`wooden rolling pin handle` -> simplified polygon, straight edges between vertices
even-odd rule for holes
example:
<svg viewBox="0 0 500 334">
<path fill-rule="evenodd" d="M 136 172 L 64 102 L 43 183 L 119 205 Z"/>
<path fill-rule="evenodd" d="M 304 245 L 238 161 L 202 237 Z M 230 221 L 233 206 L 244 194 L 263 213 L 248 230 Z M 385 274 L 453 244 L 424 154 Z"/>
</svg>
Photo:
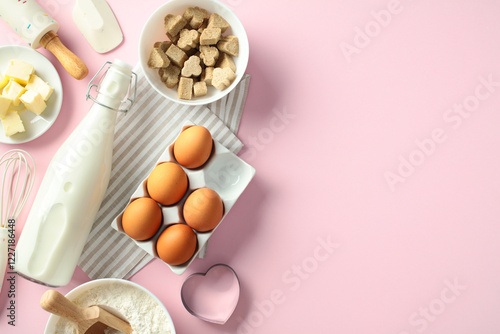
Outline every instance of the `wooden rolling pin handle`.
<svg viewBox="0 0 500 334">
<path fill-rule="evenodd" d="M 66 70 L 69 74 L 78 80 L 80 80 L 86 77 L 88 73 L 88 69 L 81 59 L 79 58 L 64 45 L 60 40 L 57 34 L 53 31 L 49 31 L 41 38 L 40 43 L 43 47 L 52 53 L 56 57 Z"/>
</svg>

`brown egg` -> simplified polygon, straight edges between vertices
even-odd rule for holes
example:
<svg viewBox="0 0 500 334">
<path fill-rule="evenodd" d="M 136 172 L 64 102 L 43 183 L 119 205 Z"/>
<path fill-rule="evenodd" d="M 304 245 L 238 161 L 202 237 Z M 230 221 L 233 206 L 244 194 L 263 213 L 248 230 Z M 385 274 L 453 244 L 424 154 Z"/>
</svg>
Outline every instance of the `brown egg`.
<svg viewBox="0 0 500 334">
<path fill-rule="evenodd" d="M 152 237 L 158 230 L 162 222 L 162 212 L 160 206 L 155 201 L 150 198 L 142 197 L 144 198 L 139 198 L 130 203 L 125 210 L 122 217 L 122 226 L 125 233 L 135 240 L 146 240 Z"/>
<path fill-rule="evenodd" d="M 162 232 L 157 241 L 156 247 L 158 255 L 165 263 L 172 265 L 179 265 L 184 263 L 192 257 L 196 249 L 197 239 L 195 232 L 188 226 L 184 224 L 175 224 L 170 226 L 164 231 Z"/>
<path fill-rule="evenodd" d="M 215 228 L 222 218 L 224 209 L 223 203 L 219 195 L 214 190 L 207 188 L 200 188 L 191 193 L 185 202 L 183 209 L 184 220 L 192 228 L 199 232 L 206 232 Z"/>
<path fill-rule="evenodd" d="M 182 132 L 177 139 L 174 144 L 173 152 L 176 159 L 181 165 L 187 168 L 197 168 L 204 164 L 209 158 L 212 150 L 213 142 L 210 132 L 204 126 L 191 126 Z"/>
<path fill-rule="evenodd" d="M 188 178 L 182 167 L 172 162 L 167 162 L 159 165 L 152 171 L 147 181 L 147 189 L 149 194 L 154 200 L 163 205 L 171 205 L 176 203 L 183 197 L 187 190 L 188 184 Z"/>
</svg>

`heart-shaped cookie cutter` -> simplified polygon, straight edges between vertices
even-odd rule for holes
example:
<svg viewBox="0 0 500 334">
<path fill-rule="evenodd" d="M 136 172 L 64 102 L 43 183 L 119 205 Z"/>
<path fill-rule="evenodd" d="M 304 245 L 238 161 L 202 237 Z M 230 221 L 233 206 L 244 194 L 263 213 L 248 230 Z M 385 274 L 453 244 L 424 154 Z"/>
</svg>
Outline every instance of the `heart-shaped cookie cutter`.
<svg viewBox="0 0 500 334">
<path fill-rule="evenodd" d="M 220 324 L 226 323 L 233 313 L 238 303 L 240 294 L 240 282 L 236 273 L 230 266 L 223 264 L 215 264 L 204 273 L 195 273 L 190 275 L 184 282 L 181 289 L 181 299 L 184 306 L 190 314 L 202 320 L 213 323 Z"/>
</svg>

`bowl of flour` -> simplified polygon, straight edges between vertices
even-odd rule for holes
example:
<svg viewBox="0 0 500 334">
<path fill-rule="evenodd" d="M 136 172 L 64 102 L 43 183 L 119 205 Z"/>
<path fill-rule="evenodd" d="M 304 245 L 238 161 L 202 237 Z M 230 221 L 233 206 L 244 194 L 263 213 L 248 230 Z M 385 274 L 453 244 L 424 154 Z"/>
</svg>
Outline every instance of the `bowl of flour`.
<svg viewBox="0 0 500 334">
<path fill-rule="evenodd" d="M 118 279 L 99 279 L 82 284 L 71 291 L 65 296 L 78 305 L 84 307 L 95 305 L 99 305 L 105 309 L 114 313 L 119 316 L 121 314 L 131 325 L 134 330 L 133 334 L 176 334 L 175 329 L 171 318 L 167 310 L 158 298 L 146 289 L 135 283 L 126 280 Z M 52 314 L 49 318 L 45 330 L 45 334 L 77 334 L 77 328 L 75 323 L 66 319 Z M 111 329 L 107 329 L 104 334 L 120 334 L 121 332 Z"/>
</svg>

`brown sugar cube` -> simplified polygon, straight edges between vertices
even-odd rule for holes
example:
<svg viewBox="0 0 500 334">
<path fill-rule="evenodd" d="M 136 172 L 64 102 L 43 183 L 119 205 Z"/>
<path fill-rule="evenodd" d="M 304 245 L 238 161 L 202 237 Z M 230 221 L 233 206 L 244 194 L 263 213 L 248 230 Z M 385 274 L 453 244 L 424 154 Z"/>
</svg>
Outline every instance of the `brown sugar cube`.
<svg viewBox="0 0 500 334">
<path fill-rule="evenodd" d="M 219 90 L 223 90 L 230 86 L 236 77 L 234 72 L 229 68 L 215 68 L 213 72 L 213 75 L 212 84 L 215 88 Z"/>
<path fill-rule="evenodd" d="M 189 78 L 181 77 L 179 81 L 179 84 L 177 92 L 178 92 L 178 97 L 181 99 L 187 100 L 191 100 L 192 98 L 193 83 L 193 79 Z"/>
<path fill-rule="evenodd" d="M 200 46 L 200 57 L 203 61 L 206 66 L 215 66 L 215 64 L 219 57 L 219 51 L 216 47 L 210 46 L 206 46 L 202 45 L 204 46 Z"/>
<path fill-rule="evenodd" d="M 167 32 L 166 34 L 169 39 L 170 39 L 171 43 L 176 44 L 178 41 L 180 37 L 180 34 L 178 34 L 174 36 L 173 36 Z"/>
<path fill-rule="evenodd" d="M 203 70 L 206 66 L 202 60 L 201 59 L 201 53 L 198 51 L 193 55 L 196 56 L 199 58 L 200 58 L 200 65 L 202 69 Z"/>
<path fill-rule="evenodd" d="M 206 21 L 208 20 L 204 21 L 202 25 L 199 27 L 197 31 L 201 34 L 202 34 L 205 29 L 206 29 L 208 25 L 208 21 Z"/>
<path fill-rule="evenodd" d="M 181 75 L 184 77 L 189 77 L 193 76 L 196 77 L 200 75 L 201 75 L 202 69 L 200 65 L 201 61 L 199 57 L 195 56 L 191 56 L 184 64 L 183 69 L 182 67 Z"/>
<path fill-rule="evenodd" d="M 159 72 L 161 79 L 165 84 L 168 88 L 173 88 L 178 84 L 181 70 L 180 68 L 172 64 L 168 67 L 159 69 Z"/>
<path fill-rule="evenodd" d="M 201 81 L 205 82 L 207 86 L 211 86 L 212 84 L 213 72 L 215 68 L 213 67 L 207 67 L 202 71 Z"/>
<path fill-rule="evenodd" d="M 209 14 L 205 9 L 197 7 L 188 7 L 184 13 L 183 16 L 185 20 L 189 23 L 190 27 L 196 29 L 200 27 L 204 22 L 205 20 L 209 18 Z"/>
<path fill-rule="evenodd" d="M 172 43 L 171 41 L 158 41 L 160 42 L 155 42 L 154 47 L 154 48 L 158 48 L 162 50 L 164 52 L 166 52 Z"/>
<path fill-rule="evenodd" d="M 185 52 L 179 48 L 174 44 L 172 44 L 168 49 L 166 53 L 171 62 L 177 66 L 182 67 L 187 59 L 188 58 Z"/>
<path fill-rule="evenodd" d="M 167 67 L 170 65 L 170 61 L 164 52 L 159 48 L 153 48 L 153 49 L 150 54 L 150 56 L 148 62 L 148 66 L 151 68 L 162 68 Z"/>
<path fill-rule="evenodd" d="M 221 39 L 217 44 L 217 48 L 221 51 L 230 55 L 236 58 L 239 54 L 239 44 L 238 39 L 236 36 L 228 35 L 230 36 L 225 36 L 221 38 Z"/>
<path fill-rule="evenodd" d="M 219 28 L 208 28 L 203 31 L 203 32 L 200 37 L 200 45 L 215 45 L 220 40 L 221 36 L 221 29 Z"/>
<path fill-rule="evenodd" d="M 236 72 L 236 66 L 234 61 L 232 57 L 229 55 L 225 53 L 222 53 L 216 65 L 216 67 L 224 68 L 228 67 L 229 69 L 230 67 L 233 72 Z"/>
<path fill-rule="evenodd" d="M 174 37 L 179 34 L 182 28 L 186 27 L 187 21 L 180 15 L 175 16 L 173 15 L 169 14 L 165 16 L 164 20 L 165 30 L 168 36 L 169 35 L 173 37 Z"/>
<path fill-rule="evenodd" d="M 222 33 L 224 33 L 230 26 L 229 24 L 224 18 L 219 15 L 215 13 L 212 13 L 209 19 L 208 24 L 208 28 L 220 28 Z"/>
<path fill-rule="evenodd" d="M 193 95 L 196 97 L 206 96 L 208 91 L 206 83 L 203 81 L 199 81 L 201 82 L 196 82 L 193 87 Z"/>
<path fill-rule="evenodd" d="M 180 37 L 177 43 L 177 46 L 184 51 L 188 51 L 198 46 L 200 35 L 196 30 L 192 30 L 184 29 L 180 31 Z"/>
</svg>

